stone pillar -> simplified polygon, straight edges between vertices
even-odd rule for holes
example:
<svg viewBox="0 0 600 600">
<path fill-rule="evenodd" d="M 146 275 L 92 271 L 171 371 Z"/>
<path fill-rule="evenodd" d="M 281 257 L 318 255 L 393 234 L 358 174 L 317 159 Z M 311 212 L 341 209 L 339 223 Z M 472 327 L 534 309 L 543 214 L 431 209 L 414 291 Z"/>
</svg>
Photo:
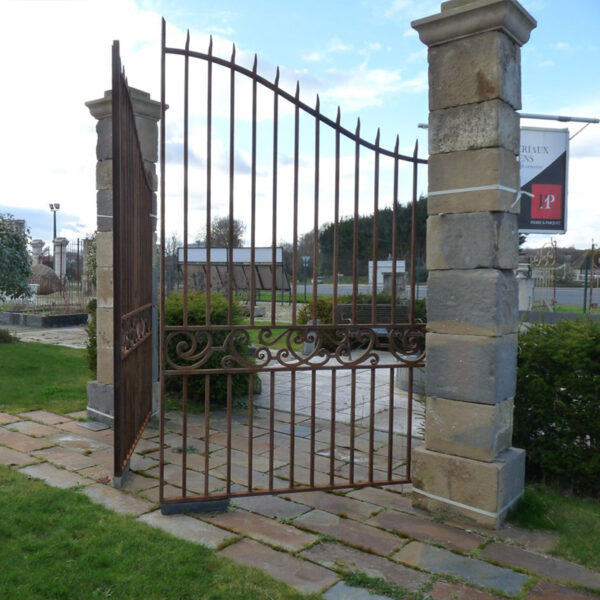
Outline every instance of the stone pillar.
<svg viewBox="0 0 600 600">
<path fill-rule="evenodd" d="M 521 107 L 520 49 L 537 23 L 516 0 L 452 0 L 442 3 L 441 13 L 411 23 L 429 49 L 429 179 L 427 240 L 428 294 L 425 445 L 413 451 L 413 505 L 431 511 L 440 511 L 490 527 L 500 527 L 510 507 L 522 496 L 524 485 L 524 451 L 511 447 L 513 402 L 516 386 L 516 370 L 518 315 L 518 289 L 514 271 L 518 264 L 517 191 L 519 187 L 519 116 L 516 111 Z"/>
<path fill-rule="evenodd" d="M 113 208 L 112 119 L 112 90 L 104 92 L 104 97 L 86 103 L 91 115 L 98 120 L 96 127 L 98 137 L 96 148 L 97 159 L 96 172 L 97 201 L 96 274 L 97 318 L 97 381 L 88 382 L 88 416 L 112 425 L 114 417 L 114 367 L 113 360 L 114 344 L 113 321 L 113 228 L 112 220 Z M 145 165 L 156 192 L 157 187 L 156 164 L 158 157 L 158 122 L 160 118 L 160 103 L 151 99 L 148 93 L 129 87 L 135 117 L 138 136 Z M 158 406 L 157 394 L 153 393 L 153 408 L 155 413 Z M 153 380 L 158 381 L 156 360 Z M 156 194 L 154 194 L 153 213 L 156 214 Z M 154 264 L 154 257 L 148 257 Z M 154 322 L 155 330 L 157 321 L 155 317 Z"/>
<path fill-rule="evenodd" d="M 62 283 L 64 283 L 66 276 L 67 257 L 66 256 L 68 241 L 66 238 L 57 238 L 53 240 L 54 252 L 54 270 L 60 279 Z"/>
<path fill-rule="evenodd" d="M 40 264 L 45 243 L 42 239 L 33 239 L 30 244 L 32 251 L 32 265 L 36 265 Z"/>
</svg>

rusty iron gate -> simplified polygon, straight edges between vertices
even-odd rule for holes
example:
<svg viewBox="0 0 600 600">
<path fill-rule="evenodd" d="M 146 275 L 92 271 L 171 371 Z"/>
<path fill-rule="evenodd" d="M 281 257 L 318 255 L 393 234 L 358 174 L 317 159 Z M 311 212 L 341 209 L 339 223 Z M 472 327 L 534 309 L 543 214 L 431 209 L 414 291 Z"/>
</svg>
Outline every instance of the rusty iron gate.
<svg viewBox="0 0 600 600">
<path fill-rule="evenodd" d="M 152 290 L 153 220 L 152 210 L 153 192 L 144 166 L 128 86 L 122 69 L 118 42 L 114 42 L 112 54 L 113 174 L 113 245 L 114 267 L 114 474 L 118 479 L 126 471 L 129 460 L 142 433 L 151 416 L 152 402 Z"/>
<path fill-rule="evenodd" d="M 360 137 L 360 119 L 354 132 L 342 127 L 339 108 L 335 121 L 321 114 L 319 98 L 313 108 L 300 100 L 299 84 L 294 95 L 281 88 L 279 68 L 272 82 L 258 74 L 256 56 L 251 69 L 236 63 L 235 45 L 230 60 L 214 55 L 212 37 L 207 52 L 191 51 L 189 34 L 184 48 L 167 47 L 163 20 L 161 69 L 161 277 L 160 342 L 161 346 L 160 501 L 163 512 L 212 509 L 238 496 L 321 490 L 410 482 L 413 407 L 413 371 L 425 365 L 425 325 L 415 319 L 417 169 L 427 161 L 418 158 L 418 145 L 410 156 L 400 154 L 398 137 L 393 151 L 381 147 L 379 131 L 373 143 Z M 260 321 L 253 299 L 257 297 L 255 275 L 256 247 L 271 242 L 273 274 L 279 237 L 285 227 L 289 231 L 292 272 L 289 317 L 277 320 L 278 292 L 274 275 L 265 305 L 266 320 Z M 250 242 L 248 307 L 245 321 L 236 311 L 233 248 L 237 221 L 242 214 Z M 226 224 L 229 275 L 224 289 L 215 290 L 211 267 L 212 225 L 219 209 Z M 322 314 L 323 297 L 319 269 L 320 214 L 332 214 L 333 250 L 329 258 L 332 277 L 328 317 Z M 182 240 L 177 255 L 181 273 L 180 290 L 166 297 L 165 272 L 174 254 L 167 255 L 168 218 L 180 219 Z M 408 239 L 399 240 L 399 172 L 406 173 L 409 210 Z M 363 178 L 369 179 L 368 202 L 372 216 L 372 244 L 366 252 L 360 240 L 359 221 L 364 212 Z M 392 215 L 388 255 L 383 256 L 379 222 L 384 198 Z M 183 92 L 166 98 L 167 57 L 183 77 Z M 378 266 L 384 261 L 391 268 L 391 290 L 386 301 L 379 297 Z M 311 264 L 311 298 L 304 306 L 299 291 L 307 262 Z M 398 271 L 401 250 L 407 259 L 410 288 L 408 299 Z M 351 224 L 351 248 L 340 254 L 340 231 Z M 175 162 L 182 175 L 172 192 L 165 173 Z M 370 257 L 373 276 L 365 295 L 359 281 Z M 200 226 L 205 228 L 201 263 L 198 245 L 191 241 Z M 351 284 L 338 283 L 341 261 L 351 273 Z M 402 377 L 407 391 L 399 407 L 396 382 Z M 299 228 L 310 211 L 310 232 L 302 236 Z M 327 159 L 322 139 L 327 138 L 335 150 Z M 192 117 L 192 108 L 202 104 L 202 118 Z M 172 160 L 176 137 L 181 153 L 178 161 Z M 389 177 L 385 182 L 379 170 L 384 159 Z M 192 271 L 203 274 L 199 291 Z M 247 91 L 245 102 L 235 96 L 238 89 Z M 327 176 L 332 182 L 330 193 L 323 193 Z M 228 86 L 224 96 L 215 86 L 223 82 Z M 262 136 L 265 119 L 270 124 L 268 137 Z M 257 191 L 267 176 L 267 194 Z M 310 170 L 310 195 L 303 174 Z M 241 388 L 244 399 L 241 407 L 235 403 Z M 258 166 L 266 152 L 268 169 Z M 240 123 L 235 115 L 240 109 L 246 114 Z M 201 73 L 201 85 L 189 72 Z M 267 112 L 260 101 L 268 93 Z M 283 193 L 284 167 L 289 175 Z M 290 152 L 285 158 L 282 148 L 287 142 Z M 342 205 L 349 213 L 342 218 Z"/>
</svg>

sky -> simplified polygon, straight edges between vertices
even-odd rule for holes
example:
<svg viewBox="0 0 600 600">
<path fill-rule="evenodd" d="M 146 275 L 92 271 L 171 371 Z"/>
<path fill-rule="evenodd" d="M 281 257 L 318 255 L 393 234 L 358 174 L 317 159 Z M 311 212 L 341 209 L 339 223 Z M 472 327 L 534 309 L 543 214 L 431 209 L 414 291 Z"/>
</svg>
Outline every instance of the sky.
<svg viewBox="0 0 600 600">
<path fill-rule="evenodd" d="M 280 66 L 280 86 L 293 94 L 299 81 L 301 99 L 312 106 L 319 94 L 321 112 L 334 120 L 339 105 L 342 125 L 353 131 L 360 116 L 362 137 L 374 141 L 379 127 L 382 147 L 392 149 L 398 134 L 401 153 L 411 154 L 418 139 L 420 156 L 427 158 L 427 131 L 417 127 L 427 121 L 427 51 L 410 25 L 412 20 L 439 12 L 439 0 L 304 0 L 298 3 L 285 0 L 223 0 L 219 2 L 151 0 L 72 0 L 66 1 L 0 0 L 0 50 L 2 54 L 3 93 L 0 98 L 2 121 L 0 212 L 26 219 L 33 238 L 52 239 L 52 214 L 47 204 L 59 202 L 58 235 L 74 240 L 94 231 L 96 207 L 95 174 L 95 123 L 84 103 L 101 96 L 110 85 L 111 43 L 118 38 L 129 83 L 160 100 L 160 17 L 167 19 L 167 46 L 184 47 L 186 29 L 190 29 L 191 49 L 205 52 L 212 34 L 215 54 L 227 59 L 236 43 L 236 61 L 250 68 L 256 52 L 259 73 L 271 81 Z M 529 43 L 522 48 L 523 112 L 600 118 L 600 1 L 588 0 L 556 0 L 523 0 L 522 4 L 539 21 Z M 600 243 L 600 194 L 596 179 L 600 166 L 600 125 L 591 125 L 577 135 L 583 125 L 521 120 L 524 126 L 569 127 L 571 136 L 568 202 L 568 232 L 554 237 L 560 246 L 589 247 L 593 238 Z M 181 169 L 182 59 L 169 56 L 167 64 L 167 174 L 168 232 L 181 230 Z M 194 63 L 191 72 L 191 102 L 199 110 L 190 117 L 191 153 L 190 237 L 201 235 L 203 227 L 205 124 L 202 120 L 204 65 Z M 270 243 L 272 153 L 272 99 L 259 93 L 258 243 Z M 214 215 L 224 214 L 228 193 L 228 89 L 227 74 L 215 70 L 216 81 L 225 87 L 215 93 L 214 154 Z M 237 129 L 235 206 L 236 216 L 248 221 L 249 106 L 247 81 L 236 80 Z M 277 216 L 277 240 L 291 240 L 290 199 L 292 180 L 292 113 L 282 102 L 279 159 L 279 197 L 282 205 Z M 301 132 L 300 234 L 312 227 L 313 125 L 307 118 Z M 333 219 L 331 135 L 323 133 L 320 223 Z M 352 146 L 342 145 L 342 214 L 350 214 Z M 365 153 L 360 189 L 365 199 L 360 212 L 371 213 L 373 164 Z M 390 202 L 389 168 L 382 163 L 381 206 Z M 528 236 L 527 245 L 535 248 L 549 241 L 549 236 L 536 234 Z M 427 193 L 426 168 L 419 170 L 418 193 Z M 408 169 L 401 169 L 401 199 L 409 188 Z"/>
</svg>

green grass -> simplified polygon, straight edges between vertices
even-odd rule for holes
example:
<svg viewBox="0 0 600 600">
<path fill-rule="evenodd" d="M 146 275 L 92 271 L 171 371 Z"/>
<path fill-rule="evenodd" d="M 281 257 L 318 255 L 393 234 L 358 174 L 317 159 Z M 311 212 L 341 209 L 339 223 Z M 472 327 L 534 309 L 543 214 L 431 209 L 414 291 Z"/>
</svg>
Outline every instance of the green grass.
<svg viewBox="0 0 600 600">
<path fill-rule="evenodd" d="M 0 594 L 2 598 L 87 600 L 95 598 L 161 600 L 174 599 L 234 600 L 271 599 L 288 600 L 319 597 L 302 595 L 259 571 L 236 564 L 199 545 L 174 538 L 162 532 L 93 504 L 84 496 L 74 491 L 55 489 L 0 465 L 0 541 Z"/>
<path fill-rule="evenodd" d="M 9 344 L 0 344 L 0 410 L 15 413 L 39 409 L 43 409 L 62 414 L 85 409 L 87 403 L 86 390 L 87 382 L 94 378 L 85 361 L 85 350 L 38 343 L 29 343 L 20 342 Z"/>
<path fill-rule="evenodd" d="M 582 306 L 568 305 L 558 305 L 554 308 L 555 312 L 563 313 L 576 314 L 574 313 L 580 314 L 584 313 L 583 312 Z"/>
<path fill-rule="evenodd" d="M 510 513 L 509 521 L 523 528 L 551 530 L 559 534 L 559 541 L 552 554 L 576 562 L 595 570 L 600 570 L 600 501 L 564 495 L 540 485 L 528 485 L 523 500 L 515 510 Z"/>
</svg>

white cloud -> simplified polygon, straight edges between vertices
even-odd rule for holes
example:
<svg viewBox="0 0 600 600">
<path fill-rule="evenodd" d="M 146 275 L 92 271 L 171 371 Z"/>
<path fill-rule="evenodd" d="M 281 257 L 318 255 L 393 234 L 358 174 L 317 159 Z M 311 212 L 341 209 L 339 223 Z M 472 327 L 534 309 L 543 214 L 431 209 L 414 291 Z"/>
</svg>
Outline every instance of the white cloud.
<svg viewBox="0 0 600 600">
<path fill-rule="evenodd" d="M 325 58 L 325 54 L 322 52 L 315 51 L 302 55 L 302 59 L 308 62 L 320 62 Z"/>
<path fill-rule="evenodd" d="M 354 48 L 352 45 L 344 43 L 340 38 L 336 36 L 330 40 L 329 45 L 328 43 L 327 51 L 331 53 L 345 53 L 350 51 Z"/>
</svg>

